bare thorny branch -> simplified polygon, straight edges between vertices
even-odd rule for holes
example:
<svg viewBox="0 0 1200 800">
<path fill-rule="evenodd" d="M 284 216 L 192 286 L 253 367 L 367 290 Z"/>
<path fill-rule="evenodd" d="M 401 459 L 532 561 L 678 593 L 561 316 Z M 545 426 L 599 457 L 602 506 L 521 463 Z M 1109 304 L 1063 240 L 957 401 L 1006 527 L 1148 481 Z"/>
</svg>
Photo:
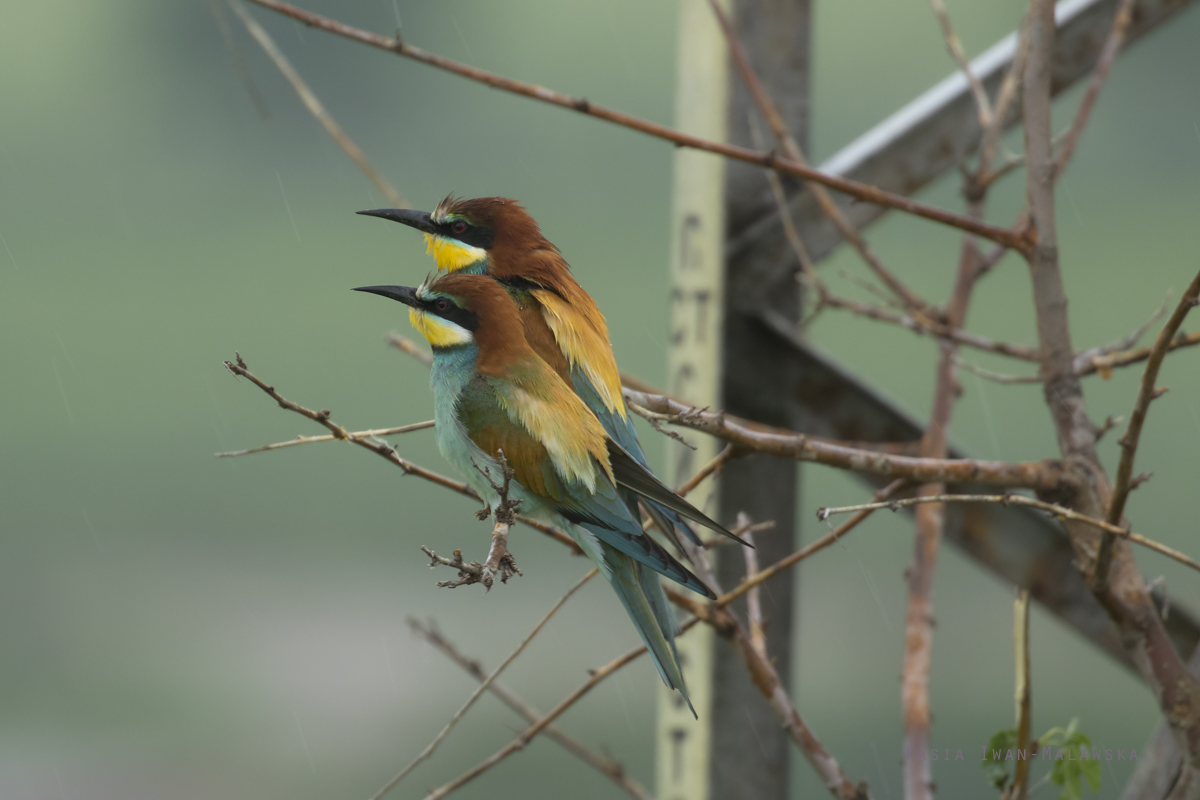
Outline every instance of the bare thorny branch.
<svg viewBox="0 0 1200 800">
<path fill-rule="evenodd" d="M 1171 343 L 1184 318 L 1200 301 L 1200 273 L 1197 273 L 1168 322 L 1160 332 L 1150 352 L 1139 391 L 1126 433 L 1118 440 L 1122 450 L 1111 501 L 1106 516 L 1108 523 L 1113 526 L 1122 519 L 1128 494 L 1137 485 L 1133 473 L 1133 465 L 1143 425 L 1151 402 L 1167 390 L 1156 386 L 1159 369 Z M 1093 580 L 1095 591 L 1105 591 L 1112 557 L 1113 531 L 1106 529 L 1098 549 Z"/>
</svg>

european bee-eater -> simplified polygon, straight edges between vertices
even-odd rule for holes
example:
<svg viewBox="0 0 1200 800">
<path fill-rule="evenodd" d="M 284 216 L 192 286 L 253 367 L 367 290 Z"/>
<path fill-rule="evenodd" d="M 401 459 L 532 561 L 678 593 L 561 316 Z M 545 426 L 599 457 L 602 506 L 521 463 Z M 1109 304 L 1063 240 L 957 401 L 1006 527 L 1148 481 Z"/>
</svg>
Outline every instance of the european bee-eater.
<svg viewBox="0 0 1200 800">
<path fill-rule="evenodd" d="M 514 200 L 499 197 L 468 199 L 445 198 L 432 213 L 403 209 L 383 209 L 357 212 L 399 222 L 424 232 L 428 252 L 434 255 L 439 271 L 488 275 L 500 282 L 517 304 L 528 343 L 567 383 L 601 421 L 606 432 L 643 467 L 648 466 L 622 394 L 620 379 L 604 316 L 571 274 L 570 268 L 555 245 L 545 238 L 535 220 Z M 664 534 L 673 538 L 676 527 L 698 545 L 701 541 L 680 515 L 668 507 L 651 501 L 645 507 Z M 636 499 L 626 491 L 625 498 L 636 510 Z"/>
<path fill-rule="evenodd" d="M 501 471 L 495 455 L 501 450 L 514 475 L 511 497 L 520 500 L 522 513 L 544 516 L 568 531 L 613 587 L 650 652 L 664 682 L 688 698 L 673 642 L 678 627 L 655 572 L 711 598 L 713 593 L 643 530 L 621 492 L 631 492 L 698 523 L 721 528 L 661 483 L 606 432 L 596 416 L 528 342 L 518 306 L 500 284 L 489 277 L 459 273 L 439 277 L 418 287 L 370 286 L 357 289 L 398 300 L 410 307 L 410 320 L 433 348 L 432 385 L 438 446 L 443 454 L 494 511 L 501 498 L 481 469 L 497 479 Z"/>
</svg>

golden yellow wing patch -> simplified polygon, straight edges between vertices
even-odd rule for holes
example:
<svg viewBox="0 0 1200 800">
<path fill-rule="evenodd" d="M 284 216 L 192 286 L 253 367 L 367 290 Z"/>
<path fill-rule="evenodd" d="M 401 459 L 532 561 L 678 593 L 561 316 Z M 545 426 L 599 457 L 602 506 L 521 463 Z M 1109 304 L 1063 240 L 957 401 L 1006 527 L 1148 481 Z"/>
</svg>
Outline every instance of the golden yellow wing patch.
<svg viewBox="0 0 1200 800">
<path fill-rule="evenodd" d="M 566 479 L 582 483 L 591 492 L 595 493 L 597 476 L 595 467 L 597 463 L 611 484 L 615 482 L 607 451 L 607 435 L 597 418 L 559 376 L 552 371 L 541 359 L 537 359 L 535 368 L 538 373 L 534 382 L 511 383 L 501 401 L 510 415 L 545 447 L 557 471 Z"/>
<path fill-rule="evenodd" d="M 609 411 L 617 413 L 623 420 L 627 413 L 623 398 L 619 373 L 606 330 L 598 330 L 557 294 L 549 290 L 535 289 L 530 292 L 541 305 L 547 322 L 563 352 L 572 366 L 580 366 Z"/>
</svg>

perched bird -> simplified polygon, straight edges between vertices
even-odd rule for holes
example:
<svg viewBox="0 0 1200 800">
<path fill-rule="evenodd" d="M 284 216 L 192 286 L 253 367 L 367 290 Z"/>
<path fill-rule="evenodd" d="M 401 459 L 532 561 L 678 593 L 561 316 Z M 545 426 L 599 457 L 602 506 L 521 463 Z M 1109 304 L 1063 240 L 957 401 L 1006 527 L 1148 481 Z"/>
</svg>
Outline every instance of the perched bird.
<svg viewBox="0 0 1200 800">
<path fill-rule="evenodd" d="M 673 640 L 678 627 L 655 572 L 712 599 L 714 593 L 641 529 L 635 513 L 620 494 L 626 490 L 706 526 L 720 527 L 661 483 L 606 432 L 593 412 L 529 343 L 518 307 L 499 282 L 480 275 L 450 274 L 428 281 L 420 287 L 368 286 L 357 289 L 398 300 L 410 307 L 410 320 L 433 348 L 432 380 L 438 445 L 442 453 L 494 511 L 501 498 L 482 470 L 500 476 L 497 453 L 502 452 L 515 477 L 510 496 L 521 501 L 522 513 L 544 516 L 568 531 L 613 587 L 647 647 L 664 682 L 688 699 Z"/>
<path fill-rule="evenodd" d="M 605 320 L 594 301 L 571 275 L 569 266 L 555 246 L 543 236 L 535 220 L 514 200 L 503 198 L 458 199 L 447 196 L 432 213 L 403 209 L 382 209 L 357 212 L 399 222 L 424 232 L 429 253 L 433 254 L 441 272 L 489 275 L 503 285 L 518 306 L 528 344 L 569 384 L 600 421 L 607 433 L 643 467 L 648 466 L 623 397 L 620 379 Z M 701 541 L 680 515 L 665 505 L 651 501 L 645 507 L 662 532 L 676 540 L 674 529 L 682 531 L 695 545 Z M 637 517 L 635 498 L 627 491 L 623 494 Z"/>
</svg>

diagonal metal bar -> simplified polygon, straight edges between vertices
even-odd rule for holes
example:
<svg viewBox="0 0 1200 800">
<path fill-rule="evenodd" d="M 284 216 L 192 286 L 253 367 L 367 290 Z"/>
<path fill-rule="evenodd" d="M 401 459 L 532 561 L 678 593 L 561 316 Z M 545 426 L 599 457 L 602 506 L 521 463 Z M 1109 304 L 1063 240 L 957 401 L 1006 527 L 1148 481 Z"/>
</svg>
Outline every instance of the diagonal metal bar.
<svg viewBox="0 0 1200 800">
<path fill-rule="evenodd" d="M 820 171 L 874 185 L 895 193 L 912 195 L 977 150 L 981 136 L 976 108 L 966 76 L 958 70 L 842 149 L 819 167 Z M 1118 0 L 1064 0 L 1056 6 L 1057 33 L 1052 68 L 1052 93 L 1057 95 L 1091 73 L 1111 26 Z M 757 198 L 754 210 L 740 212 L 740 218 L 754 221 L 735 226 L 726 251 L 735 258 L 748 249 L 784 249 L 784 235 L 772 199 L 764 192 Z M 838 233 L 822 212 L 809 192 L 803 192 L 789 202 L 800 235 L 815 262 L 825 257 L 842 241 Z M 1166 22 L 1195 0 L 1139 0 L 1135 6 L 1126 42 L 1133 41 Z M 1017 37 L 1013 32 L 971 62 L 972 70 L 991 93 L 995 91 L 1013 57 Z M 836 196 L 853 223 L 860 229 L 878 219 L 887 209 L 868 204 L 851 202 L 846 196 Z M 1015 112 L 1005 121 L 1008 128 L 1020 121 Z"/>
<path fill-rule="evenodd" d="M 1114 625 L 1089 590 L 1073 563 L 1075 556 L 1064 530 L 1047 516 L 1026 507 L 977 504 L 947 506 L 945 538 L 1003 581 L 1028 588 L 1037 601 L 1098 647 L 1133 669 Z M 778 374 L 787 385 L 782 388 L 793 405 L 793 423 L 799 431 L 813 435 L 869 441 L 918 441 L 923 429 L 921 424 L 802 340 L 785 318 L 767 313 L 757 320 L 762 332 L 774 340 L 777 348 L 790 350 L 790 368 Z M 1190 654 L 1200 642 L 1200 623 L 1191 611 L 1173 602 L 1165 625 L 1179 653 Z M 980 489 L 970 484 L 951 485 L 948 492 L 972 492 Z M 950 449 L 951 457 L 966 457 L 962 450 Z M 1161 594 L 1154 597 L 1161 609 Z"/>
</svg>

